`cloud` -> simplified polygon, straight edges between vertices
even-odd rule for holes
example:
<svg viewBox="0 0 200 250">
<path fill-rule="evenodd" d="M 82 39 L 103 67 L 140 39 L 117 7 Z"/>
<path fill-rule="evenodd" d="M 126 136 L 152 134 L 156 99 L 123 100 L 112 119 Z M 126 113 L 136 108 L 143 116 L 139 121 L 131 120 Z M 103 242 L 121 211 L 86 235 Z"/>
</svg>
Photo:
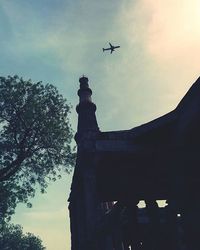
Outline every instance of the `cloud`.
<svg viewBox="0 0 200 250">
<path fill-rule="evenodd" d="M 159 63 L 167 64 L 172 66 L 173 68 L 175 63 L 179 64 L 183 68 L 193 68 L 192 72 L 199 70 L 198 55 L 200 52 L 200 48 L 199 44 L 200 40 L 200 3 L 196 0 L 186 1 L 188 0 L 172 0 L 166 1 L 160 0 L 156 1 L 150 0 L 143 0 L 138 3 L 137 9 L 141 9 L 141 17 L 139 17 L 139 25 L 137 24 L 139 28 L 143 27 L 142 31 L 143 35 L 142 39 L 148 53 Z"/>
<path fill-rule="evenodd" d="M 39 209 L 34 207 L 28 211 L 27 210 L 21 215 L 22 219 L 19 221 L 14 219 L 14 223 L 22 224 L 24 233 L 29 232 L 39 236 L 42 240 L 45 247 L 46 245 L 48 250 L 70 250 L 70 237 L 69 218 L 67 206 L 62 207 L 57 210 L 52 209 L 52 207 L 47 204 L 45 210 L 40 205 Z"/>
<path fill-rule="evenodd" d="M 198 1 L 194 0 L 189 2 L 177 0 L 164 1 L 143 0 L 141 1 L 123 1 L 121 11 L 118 16 L 118 28 L 120 31 L 123 44 L 120 51 L 122 55 L 118 58 L 117 55 L 113 64 L 108 63 L 106 70 L 107 92 L 111 94 L 112 101 L 106 103 L 111 111 L 110 118 L 108 117 L 108 124 L 111 124 L 112 116 L 119 121 L 118 128 L 123 127 L 125 128 L 125 124 L 134 124 L 146 122 L 167 112 L 171 111 L 175 107 L 197 77 L 200 69 L 198 57 L 200 48 L 199 44 L 200 34 L 199 24 L 200 20 L 200 5 Z M 125 114 L 122 110 L 126 110 Z M 116 122 L 114 126 L 118 126 Z"/>
<path fill-rule="evenodd" d="M 6 15 L 12 26 L 14 39 L 10 47 L 10 53 L 19 59 L 30 59 L 34 55 L 43 55 L 43 61 L 46 55 L 51 53 L 52 57 L 51 63 L 53 63 L 53 57 L 61 68 L 73 73 L 80 68 L 85 68 L 85 61 L 92 55 L 94 44 L 97 43 L 101 36 L 102 40 L 112 27 L 112 17 L 117 11 L 118 4 L 114 1 L 105 4 L 92 1 L 78 1 L 74 4 L 70 4 L 70 1 L 60 1 L 60 8 L 57 1 L 45 1 L 49 6 L 44 8 L 45 3 L 42 4 L 32 3 L 25 1 L 20 1 L 19 3 L 11 2 L 4 2 L 4 7 Z M 50 60 L 48 56 L 46 56 L 46 60 Z"/>
<path fill-rule="evenodd" d="M 45 228 L 45 229 L 39 224 L 36 226 L 29 226 L 28 224 L 24 224 L 26 225 L 23 225 L 23 231 L 26 232 L 30 232 L 34 234 L 39 236 L 42 240 L 44 246 L 46 246 L 48 250 L 69 250 L 71 249 L 70 236 L 70 232 L 68 227 L 66 226 L 65 227 L 63 226 L 57 227 L 53 225 L 50 225 Z M 67 222 L 65 222 L 65 226 L 66 224 L 67 226 Z"/>
<path fill-rule="evenodd" d="M 4 9 L 3 6 L 0 6 L 0 34 L 1 39 L 0 42 L 4 41 L 5 37 L 7 41 L 11 39 L 12 37 L 12 30 L 11 25 L 9 19 L 6 14 Z"/>
<path fill-rule="evenodd" d="M 12 222 L 16 224 L 22 224 L 24 233 L 29 232 L 39 236 L 48 250 L 70 250 L 70 230 L 68 210 L 67 205 L 68 205 L 67 198 L 69 192 L 72 175 L 63 174 L 63 177 L 65 177 L 49 186 L 47 190 L 47 194 L 42 195 L 38 193 L 36 197 L 32 202 L 34 206 L 30 209 L 26 208 L 25 205 L 20 204 L 17 208 L 16 215 L 12 218 Z"/>
<path fill-rule="evenodd" d="M 48 210 L 44 211 L 38 210 L 40 211 L 33 211 L 25 212 L 24 215 L 27 218 L 25 219 L 37 220 L 44 221 L 48 221 L 50 224 L 50 221 L 53 222 L 60 220 L 66 219 L 67 217 L 67 212 L 66 207 L 64 207 L 60 209 L 55 211 L 50 211 Z"/>
</svg>

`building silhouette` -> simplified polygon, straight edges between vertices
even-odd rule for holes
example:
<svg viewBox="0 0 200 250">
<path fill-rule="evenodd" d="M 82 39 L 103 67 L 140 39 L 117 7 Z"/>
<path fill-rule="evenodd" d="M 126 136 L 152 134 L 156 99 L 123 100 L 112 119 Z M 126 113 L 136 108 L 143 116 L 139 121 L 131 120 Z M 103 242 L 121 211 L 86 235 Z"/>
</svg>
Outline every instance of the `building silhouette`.
<svg viewBox="0 0 200 250">
<path fill-rule="evenodd" d="M 88 78 L 84 76 L 79 79 L 80 87 L 78 91 L 79 103 L 76 108 L 78 115 L 78 128 L 75 137 L 77 144 L 77 158 L 69 200 L 69 205 L 71 233 L 71 250 L 78 250 L 167 250 L 200 250 L 200 244 L 198 240 L 200 220 L 199 212 L 200 204 L 199 194 L 200 180 L 199 176 L 200 160 L 199 154 L 200 144 L 200 78 L 195 82 L 175 109 L 161 117 L 133 129 L 121 131 L 103 132 L 99 130 L 95 114 L 96 106 L 91 99 L 92 91 L 89 87 Z M 164 209 L 158 207 L 156 200 L 167 200 L 167 205 Z M 137 205 L 140 200 L 145 200 L 146 208 L 139 209 Z"/>
</svg>

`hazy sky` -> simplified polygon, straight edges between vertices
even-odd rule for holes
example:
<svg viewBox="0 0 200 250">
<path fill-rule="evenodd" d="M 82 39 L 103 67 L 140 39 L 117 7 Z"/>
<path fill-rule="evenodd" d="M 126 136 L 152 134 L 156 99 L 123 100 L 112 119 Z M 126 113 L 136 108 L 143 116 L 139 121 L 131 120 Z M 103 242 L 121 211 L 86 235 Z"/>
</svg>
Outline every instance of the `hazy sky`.
<svg viewBox="0 0 200 250">
<path fill-rule="evenodd" d="M 78 101 L 76 93 L 79 85 L 78 80 L 82 74 L 88 75 L 93 93 L 93 100 L 97 106 L 97 117 L 101 131 L 128 129 L 157 117 L 173 109 L 200 73 L 199 55 L 200 51 L 200 0 L 103 0 L 99 1 L 87 0 L 1 0 L 0 7 L 0 74 L 4 76 L 17 74 L 25 78 L 54 84 L 75 108 Z M 25 230 L 40 235 L 48 250 L 70 250 L 70 244 L 69 221 L 67 211 L 67 198 L 69 194 L 71 176 L 63 175 L 62 180 L 52 184 L 45 195 L 39 195 L 32 201 L 33 208 L 29 209 L 22 205 L 18 207 L 13 221 L 22 225 Z M 102 47 L 107 46 L 109 42 L 122 47 L 112 55 L 102 51 Z M 71 121 L 75 131 L 77 119 L 75 109 L 72 110 Z"/>
</svg>

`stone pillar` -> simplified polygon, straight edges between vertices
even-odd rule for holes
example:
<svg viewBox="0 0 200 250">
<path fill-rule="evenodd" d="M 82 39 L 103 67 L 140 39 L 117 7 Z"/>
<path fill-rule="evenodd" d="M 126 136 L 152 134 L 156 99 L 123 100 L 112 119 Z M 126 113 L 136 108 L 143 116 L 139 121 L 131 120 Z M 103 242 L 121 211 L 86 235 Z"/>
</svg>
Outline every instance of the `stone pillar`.
<svg viewBox="0 0 200 250">
<path fill-rule="evenodd" d="M 96 109 L 96 105 L 91 100 L 92 91 L 89 86 L 87 77 L 84 76 L 79 79 L 80 85 L 80 89 L 78 90 L 79 102 L 76 108 L 78 115 L 78 126 L 75 138 L 77 145 L 77 159 L 73 177 L 70 196 L 69 200 L 70 202 L 69 206 L 70 214 L 72 250 L 97 250 L 94 236 L 95 232 L 95 224 L 98 217 L 98 207 L 100 203 L 98 200 L 98 196 L 96 192 L 96 185 L 94 163 L 95 138 L 99 131 L 95 113 Z"/>
<path fill-rule="evenodd" d="M 168 204 L 165 208 L 166 216 L 165 235 L 165 240 L 163 241 L 164 249 L 169 250 L 167 249 L 176 250 L 181 250 L 179 247 L 180 237 L 179 239 L 178 228 L 178 223 L 177 216 L 178 212 L 176 202 L 168 200 L 167 203 Z"/>
<path fill-rule="evenodd" d="M 126 200 L 125 202 L 124 200 L 125 210 L 125 216 L 127 217 L 127 221 L 124 224 L 122 228 L 122 233 L 124 250 L 129 250 L 130 248 L 136 250 L 140 249 L 140 241 L 139 230 L 137 213 L 138 207 L 137 208 L 138 200 Z"/>
<path fill-rule="evenodd" d="M 154 249 L 157 250 L 162 249 L 160 240 L 161 242 L 160 227 L 160 223 L 159 208 L 157 202 L 154 200 L 148 199 L 150 200 L 145 200 L 146 206 L 147 214 L 149 218 L 149 232 L 146 239 L 146 243 L 145 241 L 144 244 L 145 249 L 154 250 Z"/>
<path fill-rule="evenodd" d="M 80 89 L 78 90 L 79 102 L 76 108 L 78 115 L 78 126 L 75 138 L 77 145 L 77 158 L 71 189 L 69 201 L 70 202 L 69 207 L 70 213 L 72 250 L 113 250 L 112 239 L 108 237 L 98 237 L 97 230 L 97 226 L 101 216 L 102 216 L 101 202 L 98 196 L 96 185 L 95 162 L 95 142 L 99 132 L 99 130 L 95 114 L 96 110 L 96 106 L 92 101 L 92 91 L 89 86 L 87 77 L 84 76 L 79 79 L 80 85 Z"/>
</svg>

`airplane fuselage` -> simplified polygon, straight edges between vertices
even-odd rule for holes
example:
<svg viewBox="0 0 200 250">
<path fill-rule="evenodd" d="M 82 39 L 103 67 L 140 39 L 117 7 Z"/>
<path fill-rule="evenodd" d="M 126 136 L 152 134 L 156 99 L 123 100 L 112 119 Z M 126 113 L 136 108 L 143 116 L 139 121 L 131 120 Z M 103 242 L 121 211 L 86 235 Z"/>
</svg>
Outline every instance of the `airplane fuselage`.
<svg viewBox="0 0 200 250">
<path fill-rule="evenodd" d="M 112 54 L 113 51 L 116 51 L 114 50 L 121 47 L 119 46 L 113 46 L 110 42 L 109 45 L 110 43 L 110 48 L 103 48 L 103 52 L 107 50 L 110 50 Z"/>
</svg>

